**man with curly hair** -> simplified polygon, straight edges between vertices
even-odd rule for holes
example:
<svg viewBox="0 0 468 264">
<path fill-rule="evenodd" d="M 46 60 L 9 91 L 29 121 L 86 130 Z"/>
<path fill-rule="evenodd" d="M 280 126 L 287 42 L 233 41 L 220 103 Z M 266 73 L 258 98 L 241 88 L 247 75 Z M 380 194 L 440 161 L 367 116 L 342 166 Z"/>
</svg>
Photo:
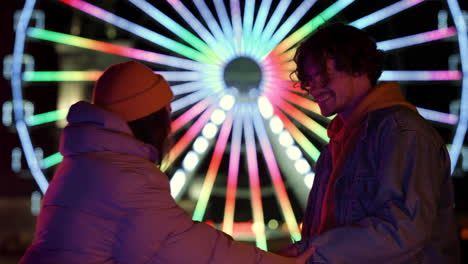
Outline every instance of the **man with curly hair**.
<svg viewBox="0 0 468 264">
<path fill-rule="evenodd" d="M 459 246 L 453 208 L 454 204 L 453 189 L 450 174 L 450 163 L 445 144 L 430 124 L 419 115 L 415 107 L 404 99 L 397 84 L 390 82 L 377 83 L 383 67 L 383 52 L 377 49 L 376 44 L 368 34 L 356 28 L 341 24 L 334 24 L 321 28 L 300 44 L 295 55 L 296 73 L 301 87 L 311 95 L 320 108 L 322 114 L 329 117 L 336 114 L 327 129 L 330 143 L 325 146 L 315 166 L 316 174 L 303 221 L 302 240 L 290 246 L 283 254 L 292 255 L 314 246 L 317 251 L 308 263 L 459 263 Z"/>
</svg>

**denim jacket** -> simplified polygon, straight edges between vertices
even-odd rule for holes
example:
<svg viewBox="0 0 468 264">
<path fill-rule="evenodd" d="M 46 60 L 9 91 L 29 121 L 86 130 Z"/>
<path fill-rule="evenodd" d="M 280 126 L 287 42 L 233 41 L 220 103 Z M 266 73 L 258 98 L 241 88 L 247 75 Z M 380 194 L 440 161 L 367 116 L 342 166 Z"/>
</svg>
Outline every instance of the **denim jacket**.
<svg viewBox="0 0 468 264">
<path fill-rule="evenodd" d="M 311 226 L 319 224 L 320 212 L 327 181 L 331 171 L 331 158 L 328 145 L 324 148 L 316 166 L 316 174 L 314 184 L 309 196 L 308 204 L 303 222 L 302 241 L 295 244 L 300 252 L 311 246 L 317 247 L 316 254 L 308 261 L 311 263 L 459 263 L 459 248 L 454 213 L 453 187 L 450 176 L 450 160 L 444 143 L 435 130 L 417 113 L 403 106 L 393 106 L 375 111 L 368 114 L 363 124 L 363 128 L 341 172 L 334 183 L 336 227 L 317 235 L 310 235 Z"/>
</svg>

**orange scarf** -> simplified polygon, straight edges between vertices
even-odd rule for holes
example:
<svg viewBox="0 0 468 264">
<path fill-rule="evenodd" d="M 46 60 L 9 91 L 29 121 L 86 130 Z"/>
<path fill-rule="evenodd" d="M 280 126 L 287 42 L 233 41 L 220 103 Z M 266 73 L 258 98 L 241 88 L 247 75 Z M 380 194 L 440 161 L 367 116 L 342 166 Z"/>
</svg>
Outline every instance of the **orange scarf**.
<svg viewBox="0 0 468 264">
<path fill-rule="evenodd" d="M 345 121 L 339 114 L 332 120 L 327 129 L 330 140 L 329 146 L 332 160 L 332 170 L 328 180 L 327 187 L 322 204 L 319 227 L 317 231 L 319 234 L 336 226 L 335 217 L 334 184 L 346 161 L 352 148 L 355 144 L 363 126 L 362 123 L 369 113 L 376 110 L 396 105 L 403 105 L 417 112 L 416 107 L 405 101 L 398 86 L 395 82 L 382 82 L 368 93 L 361 101 L 352 112 L 350 116 Z"/>
</svg>

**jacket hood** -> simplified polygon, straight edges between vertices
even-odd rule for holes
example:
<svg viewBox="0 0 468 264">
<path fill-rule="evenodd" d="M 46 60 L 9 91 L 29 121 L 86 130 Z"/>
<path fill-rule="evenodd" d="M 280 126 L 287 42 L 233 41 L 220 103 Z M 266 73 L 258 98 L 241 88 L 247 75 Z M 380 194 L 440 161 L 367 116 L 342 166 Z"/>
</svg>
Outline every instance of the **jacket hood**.
<svg viewBox="0 0 468 264">
<path fill-rule="evenodd" d="M 130 155 L 137 156 L 152 161 L 157 160 L 159 154 L 157 150 L 154 146 L 141 142 L 134 137 L 127 123 L 117 115 L 87 102 L 81 101 L 71 106 L 67 118 L 68 124 L 63 131 L 60 142 L 60 153 L 65 157 L 84 153 L 99 152 L 103 151 Z"/>
</svg>

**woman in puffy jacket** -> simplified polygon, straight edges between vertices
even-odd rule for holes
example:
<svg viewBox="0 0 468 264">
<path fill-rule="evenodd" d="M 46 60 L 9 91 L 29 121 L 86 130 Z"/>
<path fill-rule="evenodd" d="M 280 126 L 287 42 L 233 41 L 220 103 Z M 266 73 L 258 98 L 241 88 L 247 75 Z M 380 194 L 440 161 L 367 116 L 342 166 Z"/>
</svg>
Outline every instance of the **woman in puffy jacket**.
<svg viewBox="0 0 468 264">
<path fill-rule="evenodd" d="M 171 196 L 168 177 L 154 164 L 161 161 L 171 124 L 169 104 L 174 95 L 164 79 L 142 64 L 131 61 L 114 65 L 106 70 L 94 87 L 92 103 L 81 101 L 72 106 L 67 117 L 68 123 L 61 136 L 60 151 L 64 158 L 57 170 L 44 197 L 41 211 L 38 219 L 35 239 L 19 263 L 56 263 L 65 264 L 80 263 L 172 263 L 176 264 L 191 263 L 304 263 L 309 256 L 313 254 L 313 249 L 298 258 L 288 258 L 263 251 L 251 245 L 235 241 L 229 236 L 201 222 L 194 222 L 176 203 Z"/>
</svg>

